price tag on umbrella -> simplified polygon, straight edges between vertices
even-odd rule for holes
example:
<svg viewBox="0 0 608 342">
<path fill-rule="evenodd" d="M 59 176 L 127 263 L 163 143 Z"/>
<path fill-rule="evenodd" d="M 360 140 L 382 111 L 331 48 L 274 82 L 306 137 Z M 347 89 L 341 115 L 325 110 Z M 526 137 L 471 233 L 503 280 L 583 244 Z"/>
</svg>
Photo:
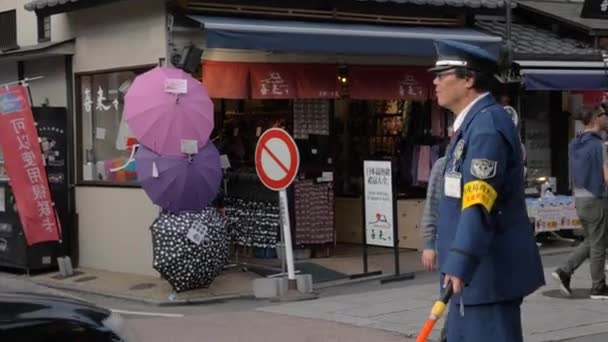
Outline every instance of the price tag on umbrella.
<svg viewBox="0 0 608 342">
<path fill-rule="evenodd" d="M 202 223 L 204 222 L 199 221 L 195 221 L 191 226 L 188 232 L 187 237 L 187 238 L 193 242 L 198 245 L 207 239 L 207 226 Z"/>
<path fill-rule="evenodd" d="M 196 140 L 185 139 L 181 139 L 181 152 L 187 154 L 191 155 L 199 153 L 198 152 L 198 145 Z"/>
<path fill-rule="evenodd" d="M 175 94 L 187 94 L 188 92 L 188 84 L 186 79 L 167 79 L 166 78 L 164 88 L 165 86 L 165 92 Z"/>
</svg>

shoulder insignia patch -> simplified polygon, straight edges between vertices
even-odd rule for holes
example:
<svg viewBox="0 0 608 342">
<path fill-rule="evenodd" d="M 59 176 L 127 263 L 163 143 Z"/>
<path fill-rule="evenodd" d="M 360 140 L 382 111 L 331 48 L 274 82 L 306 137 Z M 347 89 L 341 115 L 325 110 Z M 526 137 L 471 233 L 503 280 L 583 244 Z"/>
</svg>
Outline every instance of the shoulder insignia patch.
<svg viewBox="0 0 608 342">
<path fill-rule="evenodd" d="M 495 177 L 497 170 L 497 161 L 494 161 L 486 159 L 472 159 L 470 173 L 475 177 L 479 179 L 489 179 Z"/>
</svg>

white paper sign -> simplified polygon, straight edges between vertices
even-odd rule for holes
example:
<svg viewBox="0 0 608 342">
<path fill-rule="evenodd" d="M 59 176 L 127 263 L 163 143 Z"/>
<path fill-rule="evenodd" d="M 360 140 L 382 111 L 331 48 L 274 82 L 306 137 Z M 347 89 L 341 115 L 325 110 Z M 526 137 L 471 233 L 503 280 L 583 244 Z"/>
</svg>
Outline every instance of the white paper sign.
<svg viewBox="0 0 608 342">
<path fill-rule="evenodd" d="M 207 240 L 207 228 L 202 222 L 198 221 L 193 223 L 188 232 L 187 237 L 190 240 L 194 243 L 198 245 L 202 242 Z"/>
<path fill-rule="evenodd" d="M 393 226 L 394 222 L 393 211 L 393 198 L 391 161 L 364 161 L 364 178 L 365 214 L 366 240 L 368 245 L 374 245 L 388 247 L 394 247 Z"/>
<path fill-rule="evenodd" d="M 105 128 L 97 127 L 95 136 L 97 140 L 105 140 L 106 136 L 106 130 Z"/>
<path fill-rule="evenodd" d="M 197 154 L 198 152 L 198 145 L 196 140 L 185 139 L 181 139 L 181 152 L 187 154 Z"/>
<path fill-rule="evenodd" d="M 186 94 L 188 93 L 188 89 L 187 80 L 185 79 L 166 79 L 165 82 L 165 92 L 175 94 Z"/>
<path fill-rule="evenodd" d="M 225 154 L 224 154 L 220 156 L 220 160 L 222 169 L 227 169 L 231 167 L 231 165 L 228 156 Z"/>
</svg>

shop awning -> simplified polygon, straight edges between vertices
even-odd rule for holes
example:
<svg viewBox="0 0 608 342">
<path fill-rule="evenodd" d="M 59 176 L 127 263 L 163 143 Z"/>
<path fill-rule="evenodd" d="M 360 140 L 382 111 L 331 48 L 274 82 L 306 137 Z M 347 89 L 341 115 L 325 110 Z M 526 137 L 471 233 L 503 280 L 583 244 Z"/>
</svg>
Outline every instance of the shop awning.
<svg viewBox="0 0 608 342">
<path fill-rule="evenodd" d="M 75 38 L 58 42 L 46 42 L 35 45 L 21 47 L 17 49 L 2 52 L 0 50 L 0 63 L 32 60 L 46 58 L 60 56 L 74 55 L 75 51 Z"/>
<path fill-rule="evenodd" d="M 608 89 L 608 72 L 604 70 L 588 70 L 580 69 L 576 70 L 558 69 L 527 69 L 522 71 L 525 77 L 525 86 L 527 90 L 601 90 Z"/>
<path fill-rule="evenodd" d="M 205 31 L 206 48 L 247 49 L 280 52 L 298 52 L 367 55 L 435 56 L 433 41 L 439 39 L 449 39 L 472 43 L 496 53 L 502 38 L 466 28 L 453 28 L 390 26 L 338 23 L 305 22 L 301 21 L 269 20 L 191 15 L 190 18 L 200 23 Z"/>
</svg>

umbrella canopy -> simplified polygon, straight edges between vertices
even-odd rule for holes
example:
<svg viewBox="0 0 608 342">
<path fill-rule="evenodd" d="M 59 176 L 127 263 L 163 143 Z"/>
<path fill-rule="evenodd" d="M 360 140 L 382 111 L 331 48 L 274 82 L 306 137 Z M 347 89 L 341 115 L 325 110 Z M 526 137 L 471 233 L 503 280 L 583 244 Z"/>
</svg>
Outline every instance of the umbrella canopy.
<svg viewBox="0 0 608 342">
<path fill-rule="evenodd" d="M 157 67 L 152 70 L 138 76 L 129 89 L 125 97 L 125 112 L 127 124 L 140 143 L 160 154 L 177 156 L 184 155 L 183 145 L 195 146 L 194 150 L 199 149 L 208 143 L 214 124 L 214 115 L 213 103 L 209 97 L 206 88 L 196 79 L 179 69 L 164 67 Z"/>
<path fill-rule="evenodd" d="M 176 214 L 163 212 L 151 227 L 153 250 L 153 267 L 160 273 L 163 278 L 169 282 L 176 292 L 204 287 L 208 287 L 221 272 L 229 258 L 228 245 L 229 241 L 226 229 L 226 219 L 214 208 L 208 208 L 201 212 L 195 213 L 191 212 Z M 202 235 L 200 243 L 196 243 L 189 238 L 189 232 L 196 227 Z"/>
<path fill-rule="evenodd" d="M 222 172 L 219 153 L 212 142 L 205 146 L 195 155 L 183 157 L 173 156 L 162 156 L 143 146 L 139 148 L 135 155 L 137 175 L 142 187 L 153 202 L 162 208 L 172 212 L 189 211 L 200 211 L 212 202 L 218 194 L 222 177 Z"/>
</svg>

